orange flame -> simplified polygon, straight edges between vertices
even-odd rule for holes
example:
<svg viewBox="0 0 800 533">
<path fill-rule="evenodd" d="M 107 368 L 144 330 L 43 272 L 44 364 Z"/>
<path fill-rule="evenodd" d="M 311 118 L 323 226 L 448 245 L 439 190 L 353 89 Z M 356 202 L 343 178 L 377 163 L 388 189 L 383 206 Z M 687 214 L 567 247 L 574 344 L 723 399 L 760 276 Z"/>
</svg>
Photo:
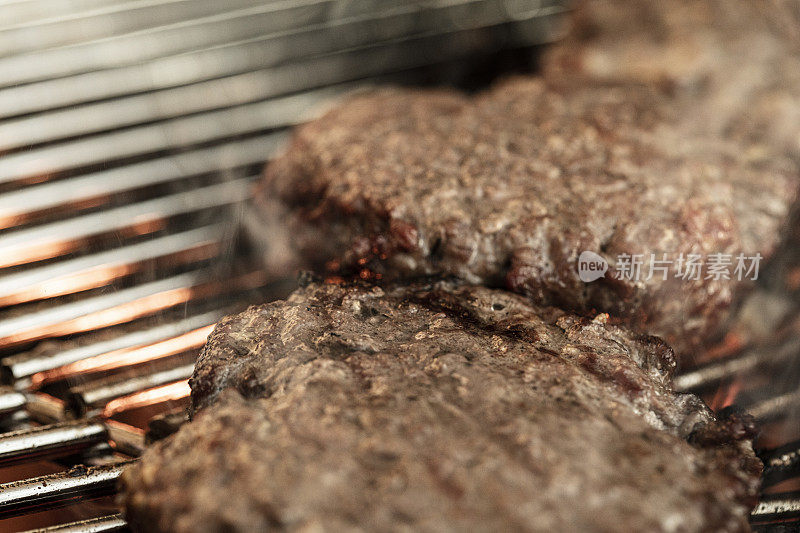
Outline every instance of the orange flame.
<svg viewBox="0 0 800 533">
<path fill-rule="evenodd" d="M 709 404 L 709 406 L 715 413 L 733 404 L 742 389 L 742 381 L 738 379 L 726 387 L 720 387 L 716 392 Z"/>
</svg>

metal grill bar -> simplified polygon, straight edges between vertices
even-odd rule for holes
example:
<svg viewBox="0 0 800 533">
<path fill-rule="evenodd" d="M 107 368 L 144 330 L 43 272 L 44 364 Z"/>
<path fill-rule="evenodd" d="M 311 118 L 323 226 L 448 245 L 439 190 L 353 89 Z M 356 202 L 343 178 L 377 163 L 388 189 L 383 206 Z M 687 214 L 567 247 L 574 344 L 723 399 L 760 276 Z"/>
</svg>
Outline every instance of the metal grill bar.
<svg viewBox="0 0 800 533">
<path fill-rule="evenodd" d="M 84 520 L 41 529 L 31 530 L 25 533 L 120 533 L 129 531 L 127 523 L 119 513 L 112 515 Z"/>
<path fill-rule="evenodd" d="M 227 312 L 225 308 L 193 316 L 147 329 L 142 329 L 110 339 L 50 354 L 23 353 L 2 359 L 2 372 L 5 377 L 5 381 L 10 383 L 22 381 L 32 376 L 104 354 L 146 345 L 179 336 L 192 330 L 213 324 Z M 0 396 L 0 405 L 16 405 L 21 395 L 12 391 Z M 0 406 L 0 413 L 4 412 Z"/>
<path fill-rule="evenodd" d="M 336 84 L 389 72 L 409 69 L 465 55 L 477 46 L 485 46 L 485 36 L 470 30 L 461 30 L 453 34 L 446 34 L 446 29 L 442 34 L 403 40 L 402 44 L 392 42 L 355 51 L 298 61 L 290 64 L 187 86 L 78 107 L 0 124 L 0 151 L 126 126 L 167 119 L 191 113 L 205 112 L 215 109 L 273 97 L 290 92 Z"/>
<path fill-rule="evenodd" d="M 117 480 L 131 460 L 110 465 L 93 467 L 77 466 L 65 472 L 18 481 L 0 484 L 0 519 L 25 514 L 46 508 L 51 509 L 62 507 L 87 499 L 94 499 L 115 493 Z"/>
<path fill-rule="evenodd" d="M 7 387 L 2 387 L 0 390 L 0 416 L 7 416 L 23 408 L 27 401 L 23 394 Z"/>
<path fill-rule="evenodd" d="M 89 383 L 72 389 L 67 405 L 70 412 L 78 417 L 82 417 L 97 409 L 101 409 L 107 405 L 113 400 L 118 398 L 178 381 L 188 380 L 191 376 L 194 368 L 194 361 L 180 366 L 146 374 L 132 378 L 127 377 L 102 380 L 98 383 Z"/>
<path fill-rule="evenodd" d="M 0 467 L 38 459 L 45 457 L 51 458 L 68 456 L 83 451 L 107 440 L 108 436 L 105 426 L 101 423 L 88 421 L 79 421 L 39 427 L 4 434 L 0 435 Z"/>
<path fill-rule="evenodd" d="M 0 277 L 0 307 L 68 294 L 105 285 L 114 280 L 137 271 L 143 267 L 146 262 L 159 258 L 172 257 L 172 265 L 179 264 L 181 255 L 187 260 L 207 258 L 217 255 L 226 229 L 220 225 L 214 225 L 153 239 L 91 255 L 18 272 L 18 273 Z"/>
<path fill-rule="evenodd" d="M 69 2 L 63 2 L 63 0 L 42 0 L 38 1 L 28 0 L 0 0 L 0 7 L 3 11 L 4 17 L 2 29 L 42 20 L 42 14 L 46 13 L 51 17 L 76 14 L 114 4 L 116 0 L 73 0 Z"/>
<path fill-rule="evenodd" d="M 200 0 L 148 1 L 144 0 L 117 5 L 108 9 L 102 9 L 80 13 L 71 13 L 49 18 L 43 18 L 0 30 L 0 48 L 5 56 L 33 50 L 105 38 L 153 27 L 184 22 L 188 20 L 218 15 L 237 8 L 253 6 L 253 0 L 227 0 L 223 3 L 212 0 Z"/>
<path fill-rule="evenodd" d="M 34 213 L 61 206 L 74 204 L 150 186 L 173 182 L 190 176 L 226 170 L 262 162 L 264 158 L 275 151 L 285 137 L 273 134 L 253 138 L 234 143 L 229 143 L 125 166 L 25 188 L 0 195 L 0 227 L 19 222 Z"/>
<path fill-rule="evenodd" d="M 181 380 L 156 387 L 140 391 L 111 400 L 104 408 L 102 414 L 103 417 L 109 418 L 119 413 L 145 406 L 153 405 L 158 403 L 171 402 L 187 398 L 190 396 L 191 391 L 187 380 Z"/>
<path fill-rule="evenodd" d="M 497 0 L 447 0 L 428 4 L 397 5 L 379 14 L 365 14 L 290 31 L 284 30 L 239 43 L 157 59 L 145 64 L 136 64 L 111 70 L 83 74 L 0 91 L 0 117 L 18 115 L 140 92 L 159 90 L 242 73 L 345 49 L 368 46 L 375 43 L 430 33 L 442 33 L 505 23 L 508 17 L 501 2 Z"/>
<path fill-rule="evenodd" d="M 28 401 L 25 408 L 37 422 L 49 424 L 64 421 L 64 401 L 45 393 L 35 392 L 34 393 L 25 394 Z"/>
<path fill-rule="evenodd" d="M 176 119 L 157 124 L 108 133 L 102 136 L 70 141 L 61 144 L 13 154 L 0 158 L 0 183 L 7 183 L 28 178 L 46 178 L 62 171 L 132 156 L 199 144 L 262 131 L 291 126 L 309 117 L 308 111 L 316 107 L 350 87 L 329 88 L 284 98 Z M 266 152 L 263 158 L 268 158 L 271 154 Z"/>
<path fill-rule="evenodd" d="M 11 346 L 38 339 L 94 329 L 107 325 L 116 324 L 188 301 L 193 297 L 191 288 L 198 287 L 212 279 L 211 272 L 199 271 L 175 276 L 60 306 L 47 308 L 37 312 L 8 319 L 0 323 L 0 346 Z"/>
<path fill-rule="evenodd" d="M 798 412 L 800 409 L 800 391 L 794 391 L 779 395 L 765 394 L 760 396 L 769 398 L 746 407 L 747 411 L 759 422 L 766 422 L 784 418 L 792 412 Z"/>
<path fill-rule="evenodd" d="M 129 349 L 106 353 L 36 375 L 32 380 L 33 386 L 40 387 L 45 384 L 60 381 L 81 378 L 85 379 L 89 376 L 96 373 L 113 371 L 132 367 L 146 363 L 155 363 L 176 355 L 192 351 L 197 351 L 205 344 L 207 337 L 213 329 L 213 324 L 159 342 L 134 349 Z"/>
<path fill-rule="evenodd" d="M 65 5 L 57 0 L 3 0 L 0 5 L 9 16 L 4 20 L 4 25 L 0 27 L 0 31 L 21 27 L 47 26 L 60 22 L 85 19 L 105 15 L 112 15 L 119 16 L 126 13 L 135 17 L 136 11 L 149 6 L 155 6 L 179 3 L 185 3 L 187 0 L 72 0 Z M 259 2 L 250 2 L 249 6 L 256 3 L 265 4 L 276 3 L 275 0 L 263 0 Z M 187 20 L 193 20 L 191 13 L 187 13 Z M 230 4 L 236 9 L 237 1 Z"/>
<path fill-rule="evenodd" d="M 779 520 L 783 520 L 800 516 L 800 492 L 787 492 L 778 494 L 770 494 L 762 496 L 760 503 L 751 514 L 751 520 L 758 523 Z"/>
<path fill-rule="evenodd" d="M 181 23 L 158 26 L 132 33 L 112 36 L 105 39 L 82 42 L 66 46 L 36 49 L 6 57 L 0 57 L 0 87 L 62 77 L 79 73 L 115 68 L 120 66 L 146 62 L 160 57 L 189 52 L 254 38 L 273 32 L 278 32 L 324 22 L 334 0 L 317 0 L 301 2 L 274 2 L 226 12 L 212 17 L 205 17 L 188 20 Z"/>
<path fill-rule="evenodd" d="M 762 478 L 762 486 L 767 487 L 771 486 L 790 478 L 795 477 L 800 475 L 800 441 L 795 441 L 775 449 L 761 452 L 759 455 L 764 464 L 764 472 Z"/>
<path fill-rule="evenodd" d="M 140 428 L 136 427 L 111 419 L 104 420 L 107 427 L 114 446 L 115 450 L 133 457 L 137 457 L 144 451 L 145 443 L 145 432 Z"/>
<path fill-rule="evenodd" d="M 211 260 L 233 246 L 233 234 L 211 217 L 248 197 L 253 166 L 269 158 L 286 139 L 282 130 L 315 116 L 333 98 L 373 81 L 408 80 L 413 69 L 457 60 L 473 53 L 540 42 L 553 36 L 531 22 L 560 11 L 546 0 L 532 12 L 518 13 L 504 0 L 401 0 L 388 4 L 379 0 L 138 0 L 0 1 L 0 189 L 0 268 L 6 271 L 0 278 L 0 349 L 5 350 L 42 339 L 76 334 L 75 340 L 43 343 L 30 352 L 3 357 L 0 368 L 1 379 L 17 388 L 0 390 L 0 414 L 29 414 L 37 423 L 63 420 L 66 413 L 98 413 L 103 421 L 71 421 L 0 435 L 0 465 L 92 449 L 100 440 L 133 457 L 145 446 L 145 431 L 127 424 L 134 418 L 185 405 L 190 392 L 187 380 L 194 366 L 188 363 L 217 319 L 268 281 L 263 273 Z M 121 465 L 71 471 L 0 486 L 0 517 L 53 508 L 113 492 Z M 51 527 L 51 531 L 115 531 L 127 529 L 119 515 Z M 155 312 L 189 302 L 195 315 L 153 327 Z M 152 426 L 155 433 L 173 431 L 185 418 L 178 410 Z M 224 280 L 218 274 L 231 271 L 246 273 Z"/>
<path fill-rule="evenodd" d="M 252 177 L 212 185 L 183 193 L 168 196 L 46 224 L 0 236 L 0 268 L 53 257 L 71 251 L 85 239 L 95 236 L 134 227 L 141 228 L 135 233 L 150 232 L 161 228 L 166 220 L 174 216 L 237 203 L 249 197 Z"/>
<path fill-rule="evenodd" d="M 758 348 L 746 350 L 732 357 L 712 362 L 675 377 L 674 384 L 675 390 L 686 391 L 695 391 L 715 387 L 722 383 L 756 370 L 760 368 L 779 366 L 793 360 L 800 352 L 800 338 L 790 338 L 781 344 L 774 346 L 759 346 Z"/>
<path fill-rule="evenodd" d="M 261 271 L 251 272 L 232 279 L 219 281 L 211 270 L 201 270 L 167 278 L 123 290 L 9 319 L 0 323 L 0 347 L 8 347 L 39 339 L 92 330 L 125 322 L 198 299 L 205 299 L 235 290 L 244 290 L 263 286 L 267 280 Z"/>
<path fill-rule="evenodd" d="M 40 11 L 38 17 L 33 17 L 31 21 L 9 20 L 4 20 L 4 26 L 0 27 L 0 31 L 7 31 L 11 29 L 28 28 L 40 26 L 50 28 L 55 24 L 67 24 L 77 21 L 101 17 L 101 22 L 112 22 L 117 18 L 126 14 L 138 19 L 142 19 L 139 12 L 143 9 L 149 9 L 147 20 L 154 20 L 184 11 L 184 17 L 191 17 L 194 13 L 193 9 L 199 6 L 200 13 L 208 9 L 207 0 L 196 1 L 196 6 L 191 1 L 187 4 L 186 0 L 123 0 L 113 3 L 106 2 L 102 0 L 83 0 L 74 8 L 53 13 Z M 41 8 L 51 4 L 46 0 L 13 0 L 9 3 L 14 5 L 22 2 L 32 4 Z M 240 2 L 234 1 L 229 3 L 234 6 Z"/>
</svg>

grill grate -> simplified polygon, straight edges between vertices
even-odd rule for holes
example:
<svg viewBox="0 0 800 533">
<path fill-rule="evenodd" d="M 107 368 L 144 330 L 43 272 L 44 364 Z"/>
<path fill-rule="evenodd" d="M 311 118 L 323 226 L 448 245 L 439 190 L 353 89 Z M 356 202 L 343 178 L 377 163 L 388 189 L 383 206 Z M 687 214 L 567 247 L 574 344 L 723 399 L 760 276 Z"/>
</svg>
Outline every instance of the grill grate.
<svg viewBox="0 0 800 533">
<path fill-rule="evenodd" d="M 526 48 L 555 38 L 560 4 L 554 0 L 522 2 L 523 11 L 502 0 L 232 0 L 222 3 L 211 0 L 0 0 L 0 381 L 0 482 L 0 515 L 4 530 L 51 526 L 47 531 L 122 531 L 128 529 L 109 499 L 122 466 L 141 452 L 147 442 L 174 432 L 184 420 L 189 378 L 194 357 L 217 319 L 249 303 L 284 294 L 288 283 L 268 281 L 236 237 L 237 221 L 262 163 L 286 141 L 286 128 L 312 117 L 323 102 L 358 87 L 381 81 L 419 82 L 464 76 L 464 58 L 487 57 L 503 48 Z"/>
<path fill-rule="evenodd" d="M 128 528 L 109 498 L 122 467 L 139 454 L 148 442 L 171 434 L 184 422 L 191 362 L 217 319 L 248 304 L 286 293 L 288 282 L 268 282 L 237 237 L 235 229 L 261 164 L 285 142 L 287 128 L 313 117 L 325 102 L 345 92 L 378 82 L 451 82 L 466 76 L 465 58 L 485 58 L 502 49 L 529 48 L 557 37 L 561 0 L 227 0 L 0 0 L 0 381 L 0 482 L 0 524 L 7 529 L 53 526 L 43 531 L 79 532 L 124 531 Z M 678 376 L 678 387 L 703 394 L 713 405 L 714 395 L 735 385 L 743 373 L 779 368 L 798 356 L 797 336 L 785 335 L 770 346 L 747 346 Z M 764 530 L 798 521 L 798 493 L 787 490 L 765 496 L 753 515 L 754 528 Z M 763 452 L 766 488 L 780 487 L 798 476 L 798 440 Z M 737 396 L 765 421 L 785 420 L 800 404 L 797 391 L 762 392 Z M 784 319 L 796 312 L 792 299 L 767 294 Z"/>
<path fill-rule="evenodd" d="M 756 451 L 764 464 L 761 501 L 750 516 L 754 532 L 796 531 L 800 526 L 800 494 L 797 490 L 800 477 L 800 396 L 796 385 L 800 369 L 800 307 L 796 289 L 779 280 L 780 272 L 775 272 L 760 280 L 760 285 L 742 305 L 741 313 L 728 336 L 712 354 L 711 360 L 682 373 L 675 380 L 677 389 L 700 394 L 715 410 L 733 405 L 743 408 L 755 418 L 762 430 L 757 442 L 761 448 Z"/>
</svg>

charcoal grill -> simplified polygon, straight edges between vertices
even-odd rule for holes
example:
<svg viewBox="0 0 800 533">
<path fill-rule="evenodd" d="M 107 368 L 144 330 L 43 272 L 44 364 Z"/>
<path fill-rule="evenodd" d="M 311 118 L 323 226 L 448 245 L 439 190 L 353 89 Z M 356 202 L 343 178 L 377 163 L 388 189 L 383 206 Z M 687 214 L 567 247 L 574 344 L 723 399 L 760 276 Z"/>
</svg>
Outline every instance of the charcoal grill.
<svg viewBox="0 0 800 533">
<path fill-rule="evenodd" d="M 378 83 L 481 85 L 496 71 L 515 67 L 519 58 L 533 57 L 536 46 L 558 37 L 563 6 L 559 0 L 175 0 L 0 0 L 0 381 L 0 529 L 11 531 L 45 526 L 47 531 L 99 532 L 128 530 L 112 499 L 120 471 L 151 442 L 171 434 L 184 422 L 193 360 L 217 319 L 248 304 L 285 295 L 293 281 L 266 279 L 238 228 L 260 166 L 285 142 L 287 128 L 313 117 L 341 94 Z M 752 517 L 756 528 L 788 527 L 800 520 L 800 496 L 789 483 L 800 474 L 800 435 L 786 436 L 800 399 L 796 390 L 744 392 L 742 374 L 784 367 L 799 356 L 798 336 L 788 333 L 771 345 L 742 344 L 680 376 L 679 387 L 701 393 L 719 409 L 742 398 L 781 438 L 761 453 L 766 462 L 765 487 L 787 489 L 765 495 Z M 763 297 L 772 299 L 782 321 L 796 309 L 792 300 L 763 288 Z"/>
</svg>

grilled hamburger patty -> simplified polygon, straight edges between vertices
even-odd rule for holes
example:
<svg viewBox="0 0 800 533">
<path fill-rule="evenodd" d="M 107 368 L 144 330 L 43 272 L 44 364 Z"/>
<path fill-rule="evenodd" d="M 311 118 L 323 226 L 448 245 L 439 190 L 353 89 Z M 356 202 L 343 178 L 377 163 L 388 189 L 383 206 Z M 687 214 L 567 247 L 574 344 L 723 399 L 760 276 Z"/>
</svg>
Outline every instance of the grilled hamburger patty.
<svg viewBox="0 0 800 533">
<path fill-rule="evenodd" d="M 757 144 L 758 150 L 776 153 L 787 152 L 800 157 L 800 3 L 796 0 L 669 0 L 583 0 L 572 14 L 572 29 L 567 38 L 547 52 L 544 64 L 546 76 L 576 78 L 592 81 L 636 82 L 657 85 L 673 93 L 686 109 L 683 118 L 685 130 L 703 131 Z"/>
<path fill-rule="evenodd" d="M 797 193 L 797 174 L 789 160 L 778 157 L 763 158 L 731 142 L 684 134 L 678 106 L 654 88 L 632 85 L 602 86 L 519 78 L 473 99 L 445 91 L 384 90 L 358 96 L 316 121 L 298 129 L 287 152 L 268 165 L 257 199 L 259 207 L 250 232 L 267 236 L 266 263 L 278 273 L 293 268 L 311 268 L 337 274 L 391 279 L 446 273 L 476 284 L 507 288 L 531 296 L 534 301 L 583 312 L 598 310 L 624 317 L 635 329 L 665 337 L 681 355 L 693 351 L 718 333 L 740 291 L 749 284 L 728 267 L 730 278 L 708 279 L 708 270 L 694 280 L 656 271 L 648 278 L 651 257 L 678 265 L 681 256 L 700 255 L 705 263 L 714 254 L 770 258 Z M 587 283 L 580 280 L 576 261 L 584 250 L 601 255 L 618 275 Z M 618 258 L 642 254 L 641 275 L 622 271 Z"/>
<path fill-rule="evenodd" d="M 139 531 L 230 531 L 299 530 L 442 531 L 734 531 L 747 529 L 747 514 L 757 490 L 760 465 L 751 448 L 748 420 L 735 415 L 719 422 L 695 396 L 672 393 L 669 378 L 675 364 L 671 349 L 658 338 L 639 335 L 610 323 L 606 314 L 591 320 L 535 306 L 519 294 L 446 282 L 419 283 L 408 286 L 375 287 L 356 285 L 310 284 L 285 300 L 257 306 L 223 320 L 210 337 L 191 380 L 194 420 L 169 438 L 153 445 L 123 477 L 123 499 L 127 517 Z"/>
</svg>

